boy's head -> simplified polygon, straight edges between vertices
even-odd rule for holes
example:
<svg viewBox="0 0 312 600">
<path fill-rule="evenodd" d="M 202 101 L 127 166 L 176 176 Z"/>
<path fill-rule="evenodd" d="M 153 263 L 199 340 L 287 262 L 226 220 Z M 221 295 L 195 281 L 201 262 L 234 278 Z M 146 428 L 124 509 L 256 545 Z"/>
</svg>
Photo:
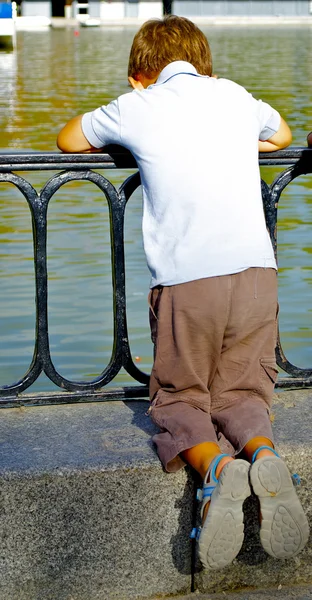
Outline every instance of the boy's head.
<svg viewBox="0 0 312 600">
<path fill-rule="evenodd" d="M 191 63 L 201 75 L 212 75 L 212 59 L 209 44 L 203 32 L 193 23 L 186 18 L 170 15 L 161 19 L 153 19 L 145 22 L 135 36 L 132 45 L 129 58 L 128 71 L 128 76 L 137 79 L 139 74 L 149 79 L 157 78 L 158 75 L 166 65 L 174 61 L 182 60 Z"/>
</svg>

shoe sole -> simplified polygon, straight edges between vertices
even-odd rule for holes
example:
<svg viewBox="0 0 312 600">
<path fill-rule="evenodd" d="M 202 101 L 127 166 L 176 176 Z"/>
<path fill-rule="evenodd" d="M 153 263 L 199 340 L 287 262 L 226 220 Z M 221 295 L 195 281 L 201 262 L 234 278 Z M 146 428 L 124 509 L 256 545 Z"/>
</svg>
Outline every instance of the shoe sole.
<svg viewBox="0 0 312 600">
<path fill-rule="evenodd" d="M 220 569 L 231 563 L 238 553 L 242 545 L 244 537 L 244 519 L 242 507 L 244 500 L 251 494 L 248 477 L 250 465 L 247 461 L 238 459 L 230 462 L 224 466 L 221 472 L 218 483 L 212 494 L 207 516 L 202 527 L 199 539 L 199 557 L 203 566 L 209 569 Z"/>
<path fill-rule="evenodd" d="M 250 470 L 250 478 L 252 487 L 260 502 L 261 518 L 260 537 L 263 548 L 269 555 L 279 559 L 286 559 L 297 555 L 307 543 L 309 535 L 309 525 L 298 497 L 294 488 L 290 474 L 286 465 L 281 458 L 273 456 L 263 458 L 255 461 Z"/>
</svg>

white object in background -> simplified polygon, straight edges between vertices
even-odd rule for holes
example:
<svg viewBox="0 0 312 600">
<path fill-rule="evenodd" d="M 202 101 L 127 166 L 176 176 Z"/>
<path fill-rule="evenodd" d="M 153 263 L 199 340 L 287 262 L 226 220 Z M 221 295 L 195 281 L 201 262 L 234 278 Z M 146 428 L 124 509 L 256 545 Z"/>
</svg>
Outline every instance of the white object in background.
<svg viewBox="0 0 312 600">
<path fill-rule="evenodd" d="M 125 2 L 113 2 L 101 1 L 100 6 L 100 18 L 103 19 L 113 20 L 116 19 L 123 19 L 125 15 Z"/>
<path fill-rule="evenodd" d="M 93 18 L 88 17 L 85 21 L 81 21 L 80 24 L 83 27 L 97 27 L 101 25 L 101 21 L 99 19 Z"/>
<path fill-rule="evenodd" d="M 16 2 L 0 2 L 0 46 L 5 48 L 14 49 L 16 45 Z"/>
<path fill-rule="evenodd" d="M 48 30 L 51 25 L 51 19 L 47 17 L 41 16 L 26 16 L 22 17 L 17 17 L 16 22 L 16 31 L 41 31 Z"/>
<path fill-rule="evenodd" d="M 64 8 L 64 12 L 66 20 L 67 19 L 71 19 L 72 17 L 72 6 L 66 4 Z"/>
<path fill-rule="evenodd" d="M 161 2 L 144 2 L 144 1 L 138 3 L 138 18 L 141 19 L 158 18 L 162 18 L 163 16 L 163 3 Z"/>
</svg>

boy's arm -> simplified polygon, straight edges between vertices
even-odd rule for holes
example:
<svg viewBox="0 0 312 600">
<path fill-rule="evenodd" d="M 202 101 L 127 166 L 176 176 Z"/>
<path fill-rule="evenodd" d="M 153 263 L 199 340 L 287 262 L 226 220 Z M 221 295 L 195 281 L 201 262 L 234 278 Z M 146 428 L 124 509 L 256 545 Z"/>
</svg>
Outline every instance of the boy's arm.
<svg viewBox="0 0 312 600">
<path fill-rule="evenodd" d="M 101 148 L 96 148 L 90 145 L 82 130 L 81 122 L 83 115 L 78 115 L 70 120 L 62 129 L 59 133 L 57 139 L 57 145 L 60 150 L 67 153 L 76 153 L 97 152 L 101 151 Z"/>
<path fill-rule="evenodd" d="M 259 140 L 259 152 L 269 152 L 273 151 L 280 150 L 289 146 L 292 140 L 292 136 L 291 131 L 289 127 L 282 117 L 278 131 L 271 137 L 267 140 L 263 141 Z"/>
</svg>

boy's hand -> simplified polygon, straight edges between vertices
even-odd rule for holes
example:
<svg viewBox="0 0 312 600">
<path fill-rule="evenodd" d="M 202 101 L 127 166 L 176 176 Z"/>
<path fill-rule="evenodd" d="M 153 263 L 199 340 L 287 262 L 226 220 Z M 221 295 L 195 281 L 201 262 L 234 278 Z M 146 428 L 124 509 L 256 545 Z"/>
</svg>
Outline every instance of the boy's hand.
<svg viewBox="0 0 312 600">
<path fill-rule="evenodd" d="M 144 90 L 144 87 L 141 82 L 134 79 L 133 77 L 129 76 L 128 79 L 129 83 L 132 88 L 140 91 Z"/>
</svg>

